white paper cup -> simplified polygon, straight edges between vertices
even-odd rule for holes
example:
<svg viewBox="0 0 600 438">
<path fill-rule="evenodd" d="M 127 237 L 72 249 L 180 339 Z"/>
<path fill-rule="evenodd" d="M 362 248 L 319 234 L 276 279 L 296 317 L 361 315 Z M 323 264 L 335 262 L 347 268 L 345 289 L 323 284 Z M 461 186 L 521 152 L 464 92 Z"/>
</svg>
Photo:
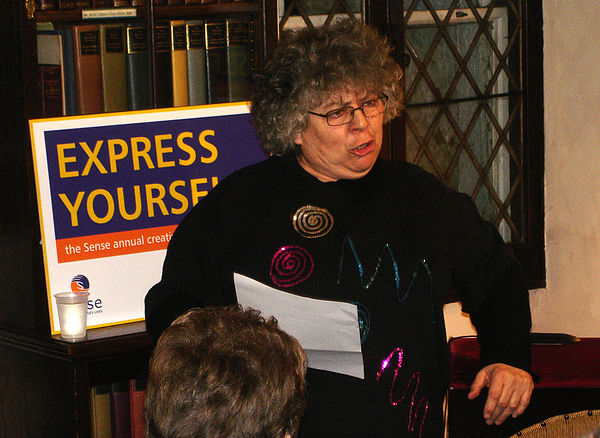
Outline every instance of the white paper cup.
<svg viewBox="0 0 600 438">
<path fill-rule="evenodd" d="M 71 341 L 83 339 L 86 337 L 87 319 L 87 307 L 89 292 L 63 292 L 54 294 L 56 300 L 59 319 L 60 331 L 61 338 Z"/>
</svg>

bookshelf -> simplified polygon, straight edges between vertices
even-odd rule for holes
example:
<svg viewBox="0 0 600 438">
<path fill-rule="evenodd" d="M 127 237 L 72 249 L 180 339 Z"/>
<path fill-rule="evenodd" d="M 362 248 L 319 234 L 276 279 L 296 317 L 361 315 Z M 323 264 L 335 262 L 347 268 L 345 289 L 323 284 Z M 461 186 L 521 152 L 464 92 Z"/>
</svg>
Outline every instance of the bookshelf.
<svg viewBox="0 0 600 438">
<path fill-rule="evenodd" d="M 29 133 L 28 120 L 43 117 L 42 93 L 37 55 L 37 28 L 39 23 L 52 23 L 55 28 L 66 28 L 78 25 L 98 23 L 107 24 L 140 22 L 148 29 L 150 78 L 153 107 L 157 107 L 156 58 L 156 35 L 153 30 L 158 22 L 181 20 L 225 19 L 232 17 L 250 17 L 255 23 L 254 57 L 255 66 L 263 63 L 277 36 L 277 1 L 271 0 L 226 2 L 169 6 L 157 6 L 152 3 L 135 7 L 135 18 L 116 17 L 99 20 L 82 19 L 82 9 L 56 10 L 36 10 L 34 18 L 27 18 L 26 0 L 7 0 L 3 5 L 3 13 L 0 17 L 4 40 L 0 49 L 1 79 L 6 86 L 0 87 L 2 119 L 0 130 L 3 140 L 0 150 L 0 314 L 0 431 L 0 437 L 18 436 L 37 437 L 92 437 L 91 402 L 94 387 L 145 376 L 152 345 L 143 322 L 89 330 L 87 340 L 75 343 L 64 342 L 58 336 L 51 336 L 46 294 L 45 280 Z"/>
<path fill-rule="evenodd" d="M 56 337 L 14 329 L 0 328 L 0 352 L 2 373 L 6 378 L 2 387 L 2 394 L 9 397 L 5 402 L 0 436 L 49 437 L 90 436 L 90 406 L 91 388 L 97 385 L 145 376 L 153 343 L 145 332 L 144 323 L 134 323 L 89 331 L 87 341 L 74 343 L 65 342 Z"/>
<path fill-rule="evenodd" d="M 62 53 L 62 61 L 51 67 L 53 74 L 47 82 L 42 75 L 42 103 L 46 102 L 46 95 L 59 95 L 66 104 L 61 111 L 46 112 L 47 107 L 54 109 L 56 105 L 42 105 L 42 116 L 46 117 L 181 106 L 188 105 L 188 88 L 208 87 L 209 92 L 199 100 L 192 99 L 195 104 L 217 103 L 249 99 L 248 93 L 222 92 L 213 97 L 210 92 L 211 84 L 227 83 L 227 68 L 232 65 L 249 77 L 264 54 L 261 41 L 264 23 L 259 21 L 261 8 L 267 2 L 230 2 L 167 6 L 157 6 L 151 1 L 144 6 L 55 10 L 39 10 L 34 20 L 38 29 L 38 48 L 43 47 L 45 52 L 38 52 L 38 57 L 53 48 L 40 45 L 40 34 L 59 33 L 55 37 L 57 52 Z M 246 48 L 248 60 L 242 65 L 227 58 L 227 64 L 208 75 L 209 59 L 225 58 L 225 51 L 239 53 L 242 45 Z M 194 64 L 196 68 L 193 76 L 181 73 L 186 69 L 186 52 L 197 53 L 201 46 L 207 60 L 202 67 L 207 73 L 199 76 L 199 63 Z M 209 32 L 219 21 L 223 21 L 221 33 Z M 217 44 L 223 44 L 223 55 L 217 55 Z M 55 78 L 62 72 L 62 81 L 57 88 Z M 39 61 L 41 67 L 48 67 L 45 61 Z M 235 21 L 241 21 L 243 26 L 235 25 Z M 47 84 L 52 87 L 49 94 Z M 220 77 L 219 70 L 225 71 Z"/>
</svg>

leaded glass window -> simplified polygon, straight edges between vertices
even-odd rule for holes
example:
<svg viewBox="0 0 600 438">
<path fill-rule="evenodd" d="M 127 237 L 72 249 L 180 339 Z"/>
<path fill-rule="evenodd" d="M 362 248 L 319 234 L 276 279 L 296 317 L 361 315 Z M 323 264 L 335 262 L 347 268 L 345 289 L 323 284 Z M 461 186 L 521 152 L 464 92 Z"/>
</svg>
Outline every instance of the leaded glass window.
<svg viewBox="0 0 600 438">
<path fill-rule="evenodd" d="M 362 0 L 279 0 L 278 4 L 279 16 L 279 25 L 280 31 L 289 30 L 305 26 L 318 26 L 331 23 L 338 18 L 347 18 L 351 16 L 361 21 L 364 8 Z"/>
<path fill-rule="evenodd" d="M 520 242 L 523 238 L 523 224 L 520 205 L 523 188 L 522 138 L 520 128 L 522 118 L 523 94 L 520 79 L 520 12 L 518 2 L 425 0 L 412 2 L 404 12 L 405 34 L 405 49 L 411 60 L 406 70 L 406 159 L 426 169 L 454 188 L 471 196 L 483 217 L 495 224 L 506 242 Z"/>
</svg>

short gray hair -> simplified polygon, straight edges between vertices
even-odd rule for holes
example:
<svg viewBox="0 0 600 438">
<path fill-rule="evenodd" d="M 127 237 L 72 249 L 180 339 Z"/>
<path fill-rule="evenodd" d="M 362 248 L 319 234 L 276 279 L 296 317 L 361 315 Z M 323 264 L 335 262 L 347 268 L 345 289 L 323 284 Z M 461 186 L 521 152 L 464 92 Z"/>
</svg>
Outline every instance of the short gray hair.
<svg viewBox="0 0 600 438">
<path fill-rule="evenodd" d="M 389 97 L 384 118 L 385 122 L 397 116 L 405 104 L 401 82 L 403 71 L 392 56 L 392 48 L 387 39 L 379 35 L 374 28 L 349 18 L 331 25 L 285 33 L 278 48 L 263 70 L 255 76 L 251 110 L 252 122 L 264 150 L 271 155 L 282 155 L 295 147 L 293 138 L 307 126 L 307 111 L 321 104 L 333 93 L 348 90 L 383 93 Z"/>
</svg>

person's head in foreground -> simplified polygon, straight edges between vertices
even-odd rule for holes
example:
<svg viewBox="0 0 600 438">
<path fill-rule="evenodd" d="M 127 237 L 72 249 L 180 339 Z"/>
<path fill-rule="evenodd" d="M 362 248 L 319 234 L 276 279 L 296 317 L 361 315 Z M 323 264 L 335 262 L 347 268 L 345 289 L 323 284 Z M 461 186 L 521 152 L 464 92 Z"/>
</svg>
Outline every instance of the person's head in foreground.
<svg viewBox="0 0 600 438">
<path fill-rule="evenodd" d="M 231 306 L 215 308 L 193 309 L 180 316 L 161 335 L 151 357 L 145 405 L 148 438 L 182 438 L 186 437 L 227 438 L 280 438 L 296 436 L 305 403 L 304 391 L 306 364 L 305 354 L 297 340 L 279 329 L 275 318 L 264 319 L 258 311 Z"/>
<path fill-rule="evenodd" d="M 291 150 L 295 150 L 300 165 L 309 173 L 322 181 L 336 181 L 340 179 L 357 179 L 367 174 L 373 166 L 381 148 L 383 135 L 383 123 L 396 116 L 403 106 L 403 98 L 401 82 L 402 70 L 391 56 L 392 49 L 387 40 L 379 35 L 375 29 L 354 20 L 344 20 L 329 26 L 304 29 L 286 34 L 272 58 L 263 70 L 256 75 L 254 83 L 255 93 L 252 100 L 251 114 L 254 127 L 265 151 L 270 154 L 281 155 Z"/>
</svg>

